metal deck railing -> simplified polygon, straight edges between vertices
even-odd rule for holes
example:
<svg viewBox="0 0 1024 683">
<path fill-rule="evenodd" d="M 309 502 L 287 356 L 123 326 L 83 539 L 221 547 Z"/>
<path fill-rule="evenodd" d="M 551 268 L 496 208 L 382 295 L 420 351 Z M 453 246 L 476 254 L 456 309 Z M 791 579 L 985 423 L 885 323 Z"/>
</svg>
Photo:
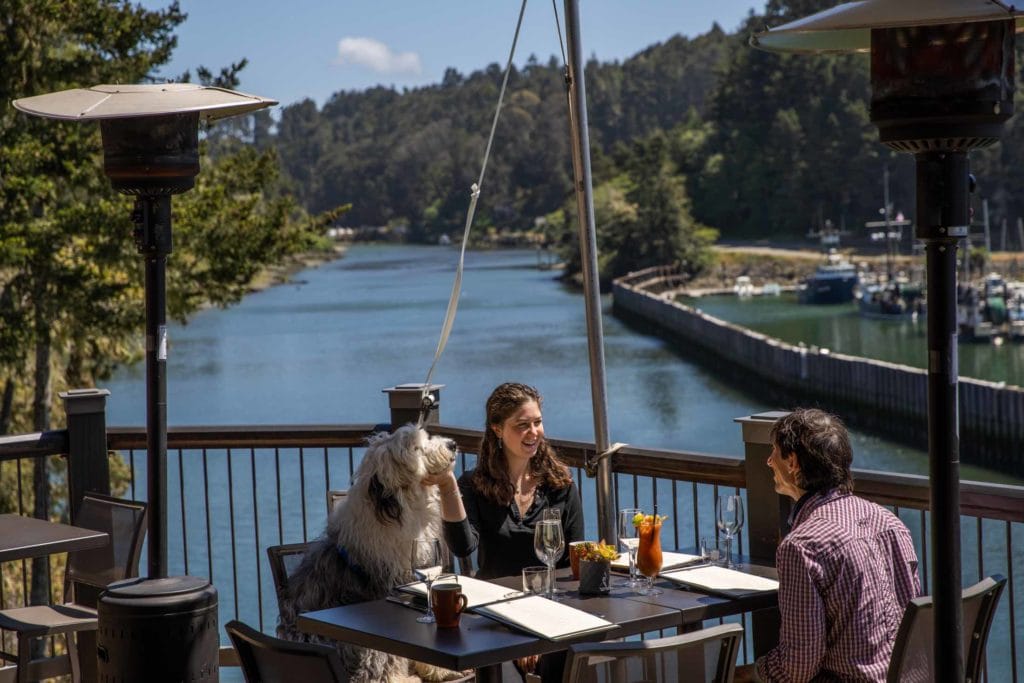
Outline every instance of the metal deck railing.
<svg viewBox="0 0 1024 683">
<path fill-rule="evenodd" d="M 276 620 L 276 602 L 265 554 L 266 546 L 312 539 L 321 533 L 326 520 L 328 490 L 346 488 L 363 455 L 366 437 L 374 431 L 373 425 L 171 428 L 168 437 L 168 479 L 169 573 L 208 576 L 218 588 L 221 623 L 235 617 L 272 633 Z M 988 681 L 1018 681 L 1024 668 L 1024 595 L 1019 577 L 1024 573 L 1024 487 L 972 482 L 962 482 L 963 577 L 970 582 L 995 572 L 1008 577 L 1008 584 L 995 619 L 988 647 Z M 744 460 L 727 456 L 625 447 L 612 457 L 617 507 L 654 508 L 669 516 L 663 535 L 665 547 L 695 548 L 701 537 L 715 536 L 714 501 L 721 491 L 745 493 Z M 922 583 L 927 587 L 937 569 L 928 563 L 929 491 L 926 477 L 855 470 L 856 493 L 894 509 L 911 529 L 921 561 Z M 109 448 L 120 453 L 128 466 L 127 497 L 145 499 L 145 429 L 113 428 L 107 430 Z M 67 450 L 58 430 L 39 437 L 0 437 L 0 471 L 29 470 L 24 460 Z M 583 472 L 584 459 L 596 451 L 591 443 L 550 439 L 573 470 L 586 509 L 596 506 L 594 483 Z M 430 426 L 431 431 L 454 439 L 462 452 L 457 468 L 472 467 L 481 432 L 448 426 Z M 0 604 L 11 606 L 24 596 L 18 563 L 6 563 Z M 587 529 L 596 529 L 596 509 L 587 510 Z M 25 491 L 17 491 L 18 512 L 25 514 Z M 746 547 L 741 533 L 738 551 Z"/>
</svg>

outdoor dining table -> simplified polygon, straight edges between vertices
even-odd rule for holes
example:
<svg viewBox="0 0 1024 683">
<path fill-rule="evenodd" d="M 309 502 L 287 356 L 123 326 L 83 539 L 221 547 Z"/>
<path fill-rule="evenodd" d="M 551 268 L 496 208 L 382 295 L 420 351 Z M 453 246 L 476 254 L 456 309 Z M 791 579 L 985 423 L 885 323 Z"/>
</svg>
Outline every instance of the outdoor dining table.
<svg viewBox="0 0 1024 683">
<path fill-rule="evenodd" d="M 577 594 L 577 583 L 566 568 L 557 570 L 556 585 L 566 591 L 559 598 L 565 604 L 602 617 L 616 625 L 615 629 L 574 639 L 554 641 L 528 634 L 483 616 L 464 612 L 459 628 L 445 629 L 415 622 L 416 613 L 406 606 L 384 599 L 300 614 L 297 627 L 305 632 L 455 670 L 475 669 L 479 683 L 500 683 L 501 663 L 528 656 L 564 650 L 573 643 L 617 638 L 669 628 L 691 630 L 705 619 L 738 614 L 775 606 L 774 592 L 729 598 L 688 591 L 666 581 L 658 583 L 664 592 L 658 596 L 641 596 L 633 588 L 614 588 L 606 595 L 589 596 Z M 517 589 L 519 577 L 510 577 L 493 581 Z M 770 576 L 771 568 L 762 568 L 758 573 Z"/>
<path fill-rule="evenodd" d="M 103 547 L 110 542 L 109 533 L 16 514 L 0 514 L 0 562 L 43 557 L 52 554 Z M 83 631 L 78 634 L 81 677 L 84 682 L 97 681 L 95 658 L 83 654 L 95 652 L 95 632 Z"/>
<path fill-rule="evenodd" d="M 16 514 L 0 514 L 0 562 L 41 557 L 53 554 L 101 547 L 109 543 L 109 535 L 105 532 L 87 529 Z"/>
</svg>

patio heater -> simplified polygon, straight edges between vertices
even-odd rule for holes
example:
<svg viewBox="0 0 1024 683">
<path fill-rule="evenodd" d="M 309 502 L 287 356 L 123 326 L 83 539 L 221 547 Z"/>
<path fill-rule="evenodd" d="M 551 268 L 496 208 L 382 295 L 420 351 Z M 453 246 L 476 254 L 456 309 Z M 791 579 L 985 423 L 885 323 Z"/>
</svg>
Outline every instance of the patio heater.
<svg viewBox="0 0 1024 683">
<path fill-rule="evenodd" d="M 199 171 L 198 125 L 200 119 L 212 120 L 254 111 L 278 103 L 273 100 L 215 87 L 184 83 L 128 85 L 104 85 L 69 90 L 15 100 L 12 105 L 26 114 L 57 119 L 100 122 L 105 172 L 118 192 L 136 197 L 132 215 L 135 243 L 145 263 L 147 418 L 148 577 L 155 578 L 167 577 L 166 466 L 166 371 L 167 345 L 165 276 L 167 255 L 171 252 L 171 196 L 190 190 Z"/>
<path fill-rule="evenodd" d="M 1014 9 L 996 0 L 865 0 L 845 4 L 752 36 L 751 45 L 771 51 L 814 53 L 870 52 L 871 58 L 871 120 L 878 126 L 881 141 L 893 149 L 913 154 L 916 162 L 916 237 L 924 243 L 927 261 L 928 427 L 929 472 L 931 491 L 934 618 L 934 670 L 942 680 L 963 681 L 964 674 L 961 597 L 957 330 L 956 307 L 956 256 L 958 240 L 966 236 L 970 221 L 968 152 L 997 142 L 1003 124 L 1013 113 L 1015 32 L 1024 28 Z"/>
</svg>

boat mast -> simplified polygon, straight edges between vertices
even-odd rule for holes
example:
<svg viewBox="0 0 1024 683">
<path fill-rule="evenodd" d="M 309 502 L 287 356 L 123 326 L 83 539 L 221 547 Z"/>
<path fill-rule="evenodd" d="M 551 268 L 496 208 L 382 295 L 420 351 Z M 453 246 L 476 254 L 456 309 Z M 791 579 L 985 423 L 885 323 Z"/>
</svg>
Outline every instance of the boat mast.
<svg viewBox="0 0 1024 683">
<path fill-rule="evenodd" d="M 598 538 L 617 539 L 611 481 L 611 458 L 599 456 L 608 452 L 610 446 L 605 389 L 605 373 L 601 303 L 598 278 L 596 237 L 589 140 L 578 0 L 565 0 L 567 44 L 567 65 L 566 78 L 573 165 L 579 224 L 579 238 L 586 310 L 593 418 L 597 454 L 596 491 L 598 518 Z"/>
<path fill-rule="evenodd" d="M 891 210 L 889 180 L 890 178 L 888 164 L 884 165 L 884 172 L 883 176 L 884 180 L 884 217 L 885 227 L 887 284 L 892 285 L 894 277 L 893 271 L 894 263 L 894 239 L 892 231 L 891 218 Z"/>
</svg>

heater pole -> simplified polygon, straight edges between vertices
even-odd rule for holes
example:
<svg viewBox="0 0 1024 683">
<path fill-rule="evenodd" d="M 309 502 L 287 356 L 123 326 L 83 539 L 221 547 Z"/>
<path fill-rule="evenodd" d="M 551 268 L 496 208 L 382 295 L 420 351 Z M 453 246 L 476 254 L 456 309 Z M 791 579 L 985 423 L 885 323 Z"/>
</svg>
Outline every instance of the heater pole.
<svg viewBox="0 0 1024 683">
<path fill-rule="evenodd" d="M 967 153 L 963 151 L 922 152 L 916 155 L 918 236 L 925 244 L 927 277 L 928 409 L 928 440 L 932 525 L 931 529 L 934 613 L 934 671 L 938 681 L 962 682 L 964 678 L 962 608 L 959 467 L 957 302 L 957 243 L 967 233 L 969 224 L 969 173 Z"/>
<path fill-rule="evenodd" d="M 145 195 L 137 198 L 133 218 L 136 224 L 135 240 L 145 262 L 145 300 L 146 322 L 145 330 L 146 356 L 147 474 L 148 518 L 148 575 L 151 579 L 168 577 L 167 518 L 166 488 L 167 476 L 167 426 L 166 369 L 167 347 L 166 308 L 166 259 L 171 250 L 171 195 Z"/>
</svg>

